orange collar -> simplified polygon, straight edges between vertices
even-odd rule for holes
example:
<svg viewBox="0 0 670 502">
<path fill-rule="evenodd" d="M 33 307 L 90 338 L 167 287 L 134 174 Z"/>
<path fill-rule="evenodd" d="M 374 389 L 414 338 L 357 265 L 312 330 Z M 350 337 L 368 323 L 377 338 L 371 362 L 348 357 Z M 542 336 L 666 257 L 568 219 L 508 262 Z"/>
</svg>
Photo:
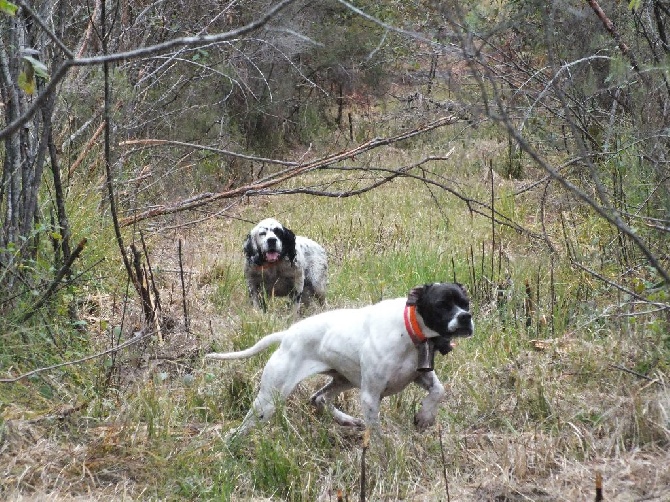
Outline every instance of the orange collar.
<svg viewBox="0 0 670 502">
<path fill-rule="evenodd" d="M 404 320 L 406 329 L 410 337 L 415 345 L 418 345 L 423 342 L 427 339 L 423 333 L 416 317 L 416 305 L 406 305 L 404 312 Z"/>
</svg>

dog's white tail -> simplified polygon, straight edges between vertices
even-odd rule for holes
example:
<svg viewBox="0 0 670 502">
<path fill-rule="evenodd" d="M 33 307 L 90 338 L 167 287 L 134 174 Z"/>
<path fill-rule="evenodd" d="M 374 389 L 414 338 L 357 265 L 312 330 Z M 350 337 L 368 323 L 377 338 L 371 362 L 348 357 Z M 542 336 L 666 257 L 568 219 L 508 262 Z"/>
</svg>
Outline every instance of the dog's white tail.
<svg viewBox="0 0 670 502">
<path fill-rule="evenodd" d="M 264 337 L 251 347 L 241 351 L 224 353 L 211 353 L 204 355 L 205 359 L 227 360 L 232 359 L 241 359 L 250 357 L 264 350 L 274 343 L 281 342 L 285 334 L 285 331 L 281 331 L 270 334 Z"/>
</svg>

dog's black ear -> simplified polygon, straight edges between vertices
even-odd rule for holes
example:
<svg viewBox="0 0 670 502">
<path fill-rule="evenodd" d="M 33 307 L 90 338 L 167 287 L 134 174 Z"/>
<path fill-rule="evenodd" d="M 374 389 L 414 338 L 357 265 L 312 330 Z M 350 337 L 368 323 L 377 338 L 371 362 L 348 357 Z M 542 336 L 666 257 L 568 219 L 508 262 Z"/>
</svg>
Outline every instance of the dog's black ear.
<svg viewBox="0 0 670 502">
<path fill-rule="evenodd" d="M 466 286 L 463 284 L 457 282 L 453 283 L 460 288 L 463 293 L 466 297 L 469 297 L 469 294 Z"/>
<path fill-rule="evenodd" d="M 284 227 L 274 233 L 278 233 L 281 240 L 283 249 L 290 262 L 294 262 L 296 258 L 296 236 L 293 231 L 289 229 Z"/>
<path fill-rule="evenodd" d="M 408 295 L 407 301 L 407 305 L 416 305 L 419 301 L 427 285 L 422 286 L 417 286 L 411 289 Z"/>
<path fill-rule="evenodd" d="M 262 265 L 262 260 L 260 254 L 257 249 L 250 234 L 248 234 L 245 240 L 243 247 L 243 251 L 249 263 L 253 263 L 258 265 Z"/>
<path fill-rule="evenodd" d="M 244 240 L 243 250 L 246 256 L 249 258 L 254 254 L 254 250 L 251 237 L 251 234 L 247 234 L 245 241 Z"/>
</svg>

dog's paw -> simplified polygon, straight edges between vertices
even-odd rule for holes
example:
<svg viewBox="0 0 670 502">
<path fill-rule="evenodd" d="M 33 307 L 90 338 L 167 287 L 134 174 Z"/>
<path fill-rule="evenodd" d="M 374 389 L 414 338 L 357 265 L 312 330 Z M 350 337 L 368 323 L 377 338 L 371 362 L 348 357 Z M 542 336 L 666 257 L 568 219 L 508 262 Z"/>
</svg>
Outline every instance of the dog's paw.
<svg viewBox="0 0 670 502">
<path fill-rule="evenodd" d="M 333 418 L 337 424 L 341 426 L 348 427 L 352 427 L 362 429 L 366 427 L 364 420 L 358 418 L 352 417 L 345 413 L 333 407 L 332 414 Z"/>
<path fill-rule="evenodd" d="M 340 425 L 347 427 L 352 427 L 360 429 L 364 429 L 367 427 L 366 426 L 365 422 L 361 419 L 350 417 L 348 419 L 336 422 Z"/>
<path fill-rule="evenodd" d="M 427 411 L 423 409 L 416 413 L 414 420 L 414 424 L 416 428 L 419 432 L 422 432 L 433 425 L 434 425 L 436 418 L 435 414 Z"/>
</svg>

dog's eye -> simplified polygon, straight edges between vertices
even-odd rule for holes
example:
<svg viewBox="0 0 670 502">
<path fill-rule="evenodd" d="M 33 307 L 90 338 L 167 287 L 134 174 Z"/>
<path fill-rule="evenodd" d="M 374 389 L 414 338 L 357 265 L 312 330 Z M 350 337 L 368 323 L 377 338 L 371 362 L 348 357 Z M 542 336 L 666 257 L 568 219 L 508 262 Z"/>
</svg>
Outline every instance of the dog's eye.
<svg viewBox="0 0 670 502">
<path fill-rule="evenodd" d="M 261 231 L 259 234 L 260 237 L 264 237 L 265 236 L 267 232 L 265 231 Z"/>
</svg>

